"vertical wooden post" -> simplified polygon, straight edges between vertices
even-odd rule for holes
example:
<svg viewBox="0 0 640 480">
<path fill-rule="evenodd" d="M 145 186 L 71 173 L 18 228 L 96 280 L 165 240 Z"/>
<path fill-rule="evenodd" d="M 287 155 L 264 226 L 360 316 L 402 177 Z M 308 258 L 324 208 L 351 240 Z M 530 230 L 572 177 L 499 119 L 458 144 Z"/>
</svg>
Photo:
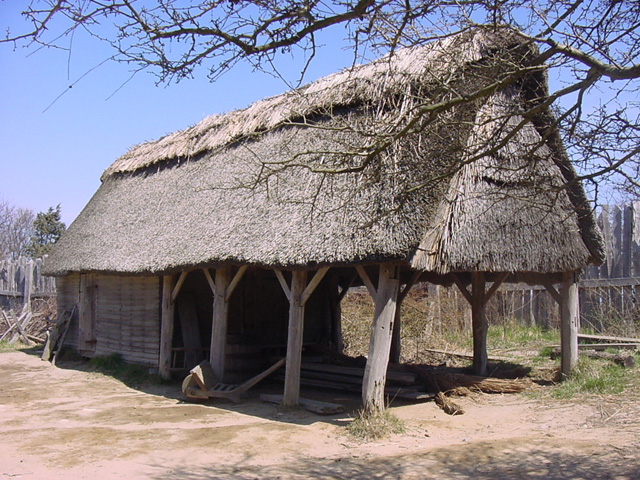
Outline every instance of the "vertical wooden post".
<svg viewBox="0 0 640 480">
<path fill-rule="evenodd" d="M 396 309 L 394 317 L 392 339 L 390 354 L 390 361 L 399 365 L 401 357 L 401 314 L 402 304 L 411 289 L 418 280 L 422 272 L 415 272 L 407 282 L 404 288 L 398 292 L 396 305 Z"/>
<path fill-rule="evenodd" d="M 174 313 L 175 305 L 172 296 L 174 285 L 174 279 L 172 275 L 167 275 L 163 277 L 162 299 L 161 328 L 160 337 L 159 371 L 160 375 L 166 379 L 170 378 L 171 356 L 171 352 L 173 336 L 174 322 Z"/>
<path fill-rule="evenodd" d="M 390 356 L 389 358 L 390 362 L 398 364 L 400 363 L 401 351 L 401 312 L 402 302 L 398 301 L 396 304 L 396 308 L 394 316 L 393 324 L 392 339 L 390 349 Z"/>
<path fill-rule="evenodd" d="M 365 410 L 370 412 L 381 411 L 385 408 L 384 393 L 388 364 L 393 332 L 393 326 L 396 310 L 396 302 L 399 288 L 398 269 L 396 265 L 386 263 L 380 265 L 378 285 L 374 300 L 375 304 L 375 310 L 368 357 L 364 373 L 362 397 Z"/>
<path fill-rule="evenodd" d="M 23 299 L 23 308 L 25 307 L 29 310 L 31 310 L 31 298 L 33 287 L 33 283 L 34 263 L 33 259 L 29 259 L 26 263 L 26 268 L 24 280 Z"/>
<path fill-rule="evenodd" d="M 488 358 L 487 351 L 487 336 L 488 324 L 486 316 L 486 307 L 485 292 L 486 282 L 484 273 L 480 272 L 472 272 L 472 297 L 471 301 L 472 319 L 473 343 L 473 369 L 475 374 L 481 376 L 486 376 Z"/>
<path fill-rule="evenodd" d="M 81 352 L 95 352 L 95 347 L 94 327 L 95 319 L 95 304 L 96 300 L 95 295 L 95 275 L 91 274 L 80 274 L 80 281 L 78 310 L 78 350 Z"/>
<path fill-rule="evenodd" d="M 306 287 L 307 275 L 307 271 L 297 270 L 293 270 L 290 293 L 289 319 L 287 349 L 285 379 L 283 402 L 283 406 L 295 406 L 299 404 L 300 388 L 300 375 L 303 335 L 303 327 L 305 307 L 303 301 L 303 294 Z"/>
<path fill-rule="evenodd" d="M 579 325 L 579 302 L 577 272 L 565 272 L 563 276 L 562 289 L 561 294 L 562 298 L 561 305 L 561 372 L 563 377 L 568 377 L 576 365 L 578 358 L 578 344 L 577 337 Z"/>
<path fill-rule="evenodd" d="M 331 332 L 330 341 L 330 346 L 331 350 L 337 353 L 342 353 L 343 349 L 341 315 L 341 304 L 339 299 L 340 293 L 339 279 L 337 275 L 334 274 L 329 276 L 328 280 L 329 284 L 329 315 L 330 319 L 329 330 Z"/>
<path fill-rule="evenodd" d="M 227 291 L 231 282 L 232 276 L 231 266 L 224 266 L 217 269 L 215 273 L 215 286 L 213 308 L 212 331 L 210 347 L 210 363 L 219 381 L 223 381 L 225 370 L 226 347 L 227 337 L 228 304 Z"/>
</svg>

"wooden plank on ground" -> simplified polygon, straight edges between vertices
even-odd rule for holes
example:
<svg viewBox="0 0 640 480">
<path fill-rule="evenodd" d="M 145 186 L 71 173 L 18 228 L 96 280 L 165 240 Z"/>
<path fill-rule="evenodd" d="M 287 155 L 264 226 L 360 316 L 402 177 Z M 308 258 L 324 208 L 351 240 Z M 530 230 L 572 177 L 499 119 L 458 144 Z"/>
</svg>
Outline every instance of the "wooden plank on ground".
<svg viewBox="0 0 640 480">
<path fill-rule="evenodd" d="M 609 348 L 616 349 L 640 349 L 640 343 L 600 343 L 598 344 L 578 344 L 578 350 L 597 350 L 601 351 Z M 553 345 L 552 348 L 559 348 L 559 345 Z"/>
<path fill-rule="evenodd" d="M 346 383 L 317 379 L 305 377 L 301 377 L 300 384 L 309 387 L 325 388 L 326 389 L 351 393 L 356 393 L 362 390 L 360 384 L 350 383 Z M 420 393 L 417 388 L 398 387 L 386 386 L 383 394 L 387 397 L 399 397 L 408 398 L 405 396 Z M 272 378 L 280 381 L 284 380 L 284 375 L 277 375 Z"/>
<path fill-rule="evenodd" d="M 609 348 L 624 349 L 640 349 L 640 343 L 605 343 L 603 344 L 579 344 L 578 347 L 579 350 L 605 350 Z"/>
<path fill-rule="evenodd" d="M 302 369 L 304 370 L 333 373 L 344 375 L 358 376 L 362 378 L 364 374 L 364 368 L 358 367 L 351 367 L 318 363 L 305 363 L 302 364 Z M 415 382 L 418 376 L 410 372 L 400 372 L 392 370 L 387 370 L 387 379 L 393 381 L 400 383 L 411 384 Z"/>
<path fill-rule="evenodd" d="M 578 340 L 583 339 L 603 341 L 611 342 L 624 343 L 640 343 L 640 338 L 622 337 L 612 336 L 596 335 L 582 334 L 578 334 Z"/>
</svg>

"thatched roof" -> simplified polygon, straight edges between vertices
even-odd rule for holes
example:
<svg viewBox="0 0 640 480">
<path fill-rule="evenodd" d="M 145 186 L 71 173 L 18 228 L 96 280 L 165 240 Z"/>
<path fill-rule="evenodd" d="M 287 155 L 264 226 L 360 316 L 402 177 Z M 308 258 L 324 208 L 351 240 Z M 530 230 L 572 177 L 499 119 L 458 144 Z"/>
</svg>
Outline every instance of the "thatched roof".
<svg viewBox="0 0 640 480">
<path fill-rule="evenodd" d="M 381 60 L 338 73 L 291 92 L 257 102 L 246 109 L 210 117 L 192 127 L 131 149 L 104 172 L 100 188 L 60 241 L 46 263 L 50 274 L 62 275 L 74 271 L 144 274 L 177 271 L 189 267 L 230 263 L 305 269 L 320 264 L 341 265 L 397 260 L 417 268 L 438 273 L 481 270 L 491 272 L 559 272 L 577 269 L 601 258 L 601 242 L 581 187 L 559 188 L 575 175 L 556 139 L 540 139 L 544 118 L 528 123 L 511 139 L 504 134 L 505 126 L 521 123 L 520 109 L 545 87 L 543 71 L 534 71 L 519 83 L 484 100 L 462 105 L 437 116 L 435 121 L 407 124 L 425 99 L 443 101 L 493 81 L 503 62 L 522 62 L 532 50 L 514 32 L 471 31 L 439 42 L 402 51 Z M 493 153 L 472 162 L 479 146 L 489 139 L 496 145 Z M 409 133 L 396 140 L 393 135 L 410 126 Z"/>
</svg>

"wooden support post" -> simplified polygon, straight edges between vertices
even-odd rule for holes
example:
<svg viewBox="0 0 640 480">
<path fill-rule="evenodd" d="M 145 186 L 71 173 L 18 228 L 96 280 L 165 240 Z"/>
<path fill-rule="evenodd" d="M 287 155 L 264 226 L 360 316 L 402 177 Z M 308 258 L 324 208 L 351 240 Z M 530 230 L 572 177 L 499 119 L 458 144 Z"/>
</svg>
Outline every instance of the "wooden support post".
<svg viewBox="0 0 640 480">
<path fill-rule="evenodd" d="M 95 289 L 95 275 L 91 274 L 81 274 L 80 281 L 78 311 L 78 350 L 82 353 L 84 352 L 89 353 L 95 351 L 95 310 L 96 306 Z"/>
<path fill-rule="evenodd" d="M 395 316 L 394 317 L 392 340 L 390 354 L 390 362 L 398 364 L 400 363 L 401 355 L 401 312 L 402 304 L 411 289 L 418 280 L 422 272 L 416 271 L 406 284 L 404 288 L 399 292 L 397 299 Z"/>
<path fill-rule="evenodd" d="M 380 271 L 377 290 L 374 290 L 375 311 L 368 357 L 364 374 L 362 396 L 364 408 L 369 412 L 382 411 L 385 407 L 384 392 L 392 338 L 399 284 L 398 273 L 398 266 L 389 263 L 380 265 Z M 370 286 L 370 291 L 374 288 Z"/>
<path fill-rule="evenodd" d="M 26 264 L 26 268 L 24 280 L 23 299 L 23 308 L 26 307 L 27 311 L 31 311 L 31 299 L 33 288 L 33 284 L 34 262 L 31 258 Z"/>
<path fill-rule="evenodd" d="M 545 277 L 541 281 L 546 290 L 551 296 L 558 304 L 558 305 L 562 306 L 562 297 L 560 293 L 558 292 L 553 284 L 549 279 Z"/>
<path fill-rule="evenodd" d="M 578 341 L 577 337 L 579 326 L 579 306 L 578 283 L 578 274 L 575 272 L 564 272 L 561 293 L 562 298 L 561 309 L 561 371 L 563 378 L 568 377 L 576 365 L 578 358 Z"/>
<path fill-rule="evenodd" d="M 330 313 L 329 317 L 330 345 L 331 351 L 341 354 L 343 350 L 342 330 L 341 319 L 340 289 L 338 276 L 334 274 L 329 276 L 328 280 L 329 284 L 329 303 Z"/>
<path fill-rule="evenodd" d="M 232 278 L 232 273 L 231 266 L 223 266 L 216 270 L 214 283 L 215 287 L 213 307 L 212 332 L 210 346 L 210 364 L 220 383 L 224 380 L 226 351 L 227 333 L 228 305 L 227 291 L 230 285 Z"/>
<path fill-rule="evenodd" d="M 304 310 L 303 295 L 306 286 L 307 272 L 302 270 L 294 270 L 292 274 L 290 293 L 289 320 L 286 363 L 285 380 L 283 403 L 284 406 L 298 406 L 300 395 L 300 375 L 303 335 Z"/>
<path fill-rule="evenodd" d="M 472 272 L 472 301 L 471 305 L 472 313 L 473 349 L 474 354 L 473 363 L 473 369 L 475 374 L 481 376 L 486 376 L 488 358 L 487 351 L 487 336 L 488 324 L 486 316 L 486 308 L 485 290 L 486 282 L 484 273 L 480 272 Z"/>
<path fill-rule="evenodd" d="M 303 270 L 294 270 L 292 273 L 291 286 L 289 287 L 281 271 L 274 270 L 279 281 L 289 301 L 289 319 L 286 362 L 285 381 L 283 400 L 283 406 L 298 406 L 300 398 L 300 375 L 302 351 L 305 308 L 306 303 L 329 269 L 329 267 L 322 267 L 315 274 L 307 286 L 307 272 Z"/>
<path fill-rule="evenodd" d="M 182 271 L 171 293 L 171 302 L 174 304 L 176 300 L 184 283 L 189 272 L 187 271 Z"/>
<path fill-rule="evenodd" d="M 162 299 L 161 328 L 160 337 L 159 372 L 162 377 L 166 379 L 170 378 L 171 356 L 171 352 L 173 336 L 174 322 L 174 313 L 175 305 L 172 299 L 172 295 L 174 288 L 174 280 L 172 275 L 167 275 L 163 277 Z"/>
<path fill-rule="evenodd" d="M 472 291 L 470 292 L 455 273 L 454 276 L 454 281 L 463 295 L 471 305 L 473 344 L 474 355 L 473 362 L 473 369 L 475 374 L 481 376 L 486 376 L 488 355 L 487 354 L 487 336 L 488 324 L 486 316 L 486 305 L 490 297 L 494 294 L 501 283 L 506 279 L 507 275 L 503 274 L 499 276 L 494 284 L 489 291 L 486 291 L 486 280 L 484 272 L 472 272 Z"/>
<path fill-rule="evenodd" d="M 215 294 L 215 284 L 213 279 L 208 269 L 209 268 L 206 268 L 202 269 L 204 275 L 208 283 L 213 294 Z"/>
<path fill-rule="evenodd" d="M 246 265 L 242 265 L 238 270 L 233 277 L 225 293 L 225 301 L 228 302 L 233 294 L 233 293 L 239 284 L 244 274 L 249 267 Z"/>
</svg>

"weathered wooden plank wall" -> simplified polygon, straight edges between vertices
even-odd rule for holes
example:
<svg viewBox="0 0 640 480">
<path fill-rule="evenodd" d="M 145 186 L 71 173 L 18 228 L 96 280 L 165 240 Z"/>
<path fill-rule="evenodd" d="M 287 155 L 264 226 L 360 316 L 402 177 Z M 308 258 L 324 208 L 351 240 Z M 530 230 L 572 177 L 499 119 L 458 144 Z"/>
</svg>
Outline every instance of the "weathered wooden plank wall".
<svg viewBox="0 0 640 480">
<path fill-rule="evenodd" d="M 80 274 L 74 274 L 63 277 L 56 278 L 57 304 L 57 310 L 58 318 L 62 318 L 62 314 L 66 311 L 71 312 L 76 307 L 74 315 L 71 320 L 69 330 L 65 339 L 65 345 L 75 348 L 78 346 L 78 310 L 76 306 L 79 301 L 80 281 Z"/>
<path fill-rule="evenodd" d="M 96 356 L 103 356 L 115 353 L 121 354 L 124 360 L 130 362 L 157 366 L 159 357 L 160 315 L 160 290 L 159 277 L 133 277 L 96 275 L 96 294 Z"/>
</svg>

